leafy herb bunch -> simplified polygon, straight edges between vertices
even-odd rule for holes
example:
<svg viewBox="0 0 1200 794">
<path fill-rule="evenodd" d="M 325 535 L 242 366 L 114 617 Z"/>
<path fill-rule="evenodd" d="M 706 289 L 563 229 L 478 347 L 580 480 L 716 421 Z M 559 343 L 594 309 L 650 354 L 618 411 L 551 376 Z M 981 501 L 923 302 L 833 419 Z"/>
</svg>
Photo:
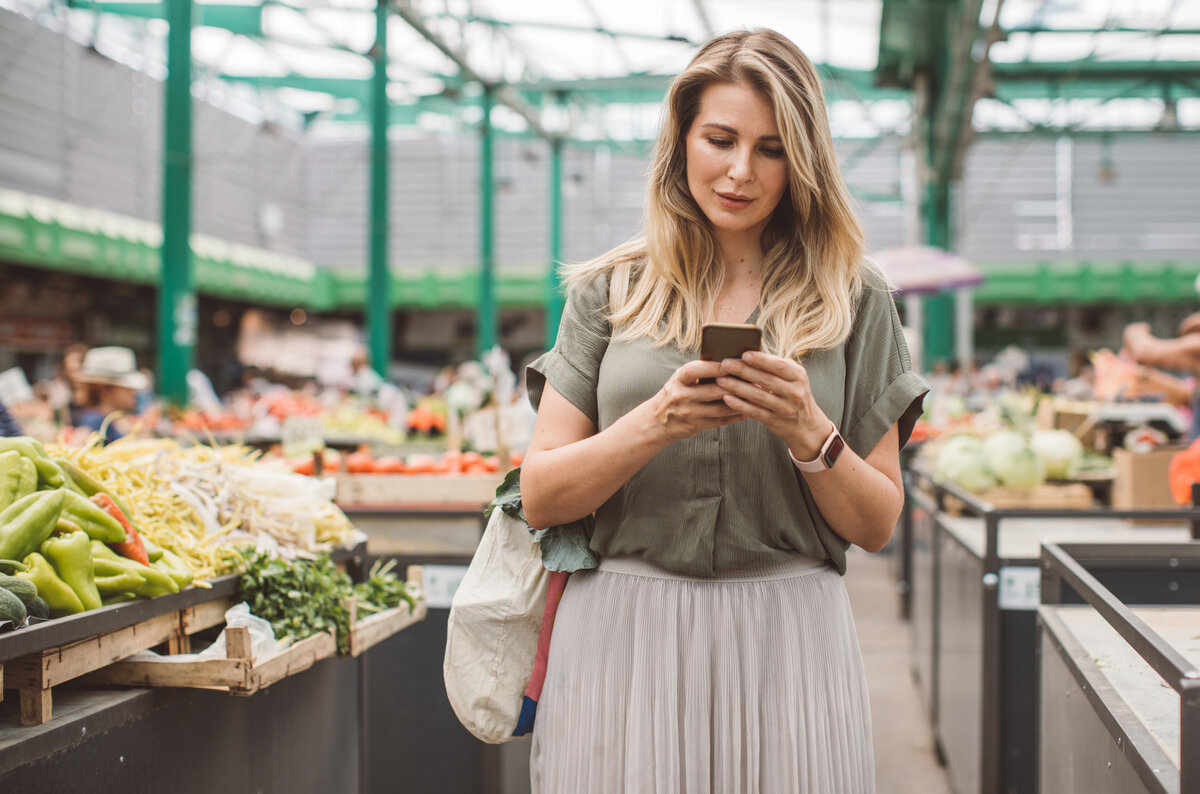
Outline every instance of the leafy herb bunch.
<svg viewBox="0 0 1200 794">
<path fill-rule="evenodd" d="M 335 628 L 339 654 L 348 653 L 349 613 L 345 600 L 355 595 L 360 617 L 407 603 L 410 609 L 415 607 L 414 596 L 392 571 L 395 561 L 374 563 L 367 581 L 355 585 L 348 574 L 338 569 L 327 553 L 311 559 L 282 560 L 262 551 L 248 550 L 242 553 L 240 588 L 243 599 L 249 604 L 251 613 L 269 621 L 277 639 L 288 638 L 297 641 L 320 632 Z"/>
</svg>

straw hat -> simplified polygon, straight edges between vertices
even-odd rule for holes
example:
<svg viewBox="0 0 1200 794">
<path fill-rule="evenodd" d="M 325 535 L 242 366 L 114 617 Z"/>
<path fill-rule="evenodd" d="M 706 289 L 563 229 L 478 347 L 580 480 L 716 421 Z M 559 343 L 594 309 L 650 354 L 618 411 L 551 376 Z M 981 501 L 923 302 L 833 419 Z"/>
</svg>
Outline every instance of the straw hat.
<svg viewBox="0 0 1200 794">
<path fill-rule="evenodd" d="M 135 354 L 131 349 L 119 346 L 106 346 L 89 349 L 85 354 L 76 380 L 86 383 L 105 384 L 120 386 L 140 391 L 148 387 L 149 383 L 148 378 L 137 369 Z"/>
</svg>

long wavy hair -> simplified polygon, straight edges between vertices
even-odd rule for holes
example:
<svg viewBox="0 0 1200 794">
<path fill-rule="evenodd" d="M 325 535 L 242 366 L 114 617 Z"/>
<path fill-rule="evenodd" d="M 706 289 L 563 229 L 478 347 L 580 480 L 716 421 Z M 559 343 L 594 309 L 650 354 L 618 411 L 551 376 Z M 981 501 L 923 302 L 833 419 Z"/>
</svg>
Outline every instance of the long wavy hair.
<svg viewBox="0 0 1200 794">
<path fill-rule="evenodd" d="M 568 285 L 583 282 L 606 272 L 610 280 L 610 319 L 615 339 L 650 337 L 660 344 L 673 343 L 686 350 L 699 348 L 701 326 L 722 285 L 724 272 L 710 224 L 688 189 L 685 138 L 699 111 L 702 92 L 713 84 L 745 84 L 763 96 L 772 107 L 788 165 L 788 186 L 762 234 L 763 264 L 758 323 L 764 328 L 764 347 L 772 353 L 791 358 L 842 343 L 851 331 L 853 309 L 863 287 L 864 237 L 837 164 L 820 79 L 812 63 L 793 42 L 771 29 L 729 32 L 706 43 L 669 87 L 666 99 L 667 116 L 657 139 L 648 179 L 643 233 L 592 261 L 563 268 Z"/>
</svg>

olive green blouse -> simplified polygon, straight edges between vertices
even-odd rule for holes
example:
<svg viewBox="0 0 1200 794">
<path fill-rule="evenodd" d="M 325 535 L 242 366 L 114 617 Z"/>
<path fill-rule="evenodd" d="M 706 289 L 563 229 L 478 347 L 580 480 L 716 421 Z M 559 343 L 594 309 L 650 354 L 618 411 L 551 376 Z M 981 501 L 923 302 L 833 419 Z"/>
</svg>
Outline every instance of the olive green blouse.
<svg viewBox="0 0 1200 794">
<path fill-rule="evenodd" d="M 745 420 L 669 444 L 597 510 L 589 547 L 600 556 L 634 555 L 667 570 L 698 576 L 777 562 L 797 552 L 832 564 L 841 573 L 845 573 L 847 542 L 834 532 L 821 515 L 801 472 L 792 464 L 786 444 L 755 420 Z M 881 274 L 868 265 L 850 337 L 838 347 L 809 353 L 804 359 L 814 397 L 854 451 L 865 458 L 892 425 L 899 421 L 901 447 L 907 442 L 928 387 L 913 370 L 894 302 Z M 651 340 L 611 341 L 607 318 L 607 278 L 599 277 L 568 292 L 556 346 L 527 367 L 528 394 L 536 410 L 547 380 L 602 430 L 657 392 L 677 368 L 698 356 L 698 351 L 653 344 Z"/>
</svg>

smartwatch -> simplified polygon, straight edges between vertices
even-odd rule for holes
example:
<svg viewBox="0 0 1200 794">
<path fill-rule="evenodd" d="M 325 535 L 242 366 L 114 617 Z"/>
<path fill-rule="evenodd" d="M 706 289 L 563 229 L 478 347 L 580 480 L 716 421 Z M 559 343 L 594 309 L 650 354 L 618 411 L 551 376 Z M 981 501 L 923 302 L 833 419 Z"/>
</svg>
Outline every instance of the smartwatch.
<svg viewBox="0 0 1200 794">
<path fill-rule="evenodd" d="M 802 472 L 820 472 L 833 468 L 845 447 L 845 443 L 835 425 L 822 445 L 817 457 L 808 461 L 801 461 L 792 456 L 789 449 L 789 454 L 795 466 Z"/>
</svg>

